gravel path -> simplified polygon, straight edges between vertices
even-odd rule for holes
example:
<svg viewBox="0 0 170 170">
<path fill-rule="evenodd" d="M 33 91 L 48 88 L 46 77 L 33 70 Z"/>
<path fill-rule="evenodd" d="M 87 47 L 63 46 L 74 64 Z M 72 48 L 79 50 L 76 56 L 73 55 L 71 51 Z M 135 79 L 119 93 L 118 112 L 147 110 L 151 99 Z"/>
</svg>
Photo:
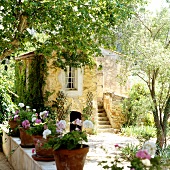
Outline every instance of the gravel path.
<svg viewBox="0 0 170 170">
<path fill-rule="evenodd" d="M 90 147 L 89 152 L 86 159 L 84 170 L 91 170 L 89 169 L 93 167 L 93 170 L 103 170 L 101 166 L 98 165 L 99 162 L 106 160 L 110 160 L 109 156 L 110 157 L 113 157 L 120 152 L 115 148 L 114 144 L 119 144 L 120 146 L 124 146 L 128 144 L 135 144 L 135 145 L 139 143 L 137 139 L 129 137 L 121 136 L 117 134 L 109 133 L 101 133 L 97 135 L 90 135 L 88 141 L 89 141 L 88 143 Z M 126 166 L 129 164 L 124 163 L 123 164 L 127 170 Z"/>
</svg>

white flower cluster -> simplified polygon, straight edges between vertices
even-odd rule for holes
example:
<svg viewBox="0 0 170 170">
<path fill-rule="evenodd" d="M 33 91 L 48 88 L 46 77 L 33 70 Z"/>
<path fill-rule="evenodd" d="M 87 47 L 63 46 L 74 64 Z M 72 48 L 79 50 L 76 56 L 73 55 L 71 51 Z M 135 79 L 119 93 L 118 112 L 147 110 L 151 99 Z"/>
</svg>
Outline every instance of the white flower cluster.
<svg viewBox="0 0 170 170">
<path fill-rule="evenodd" d="M 48 115 L 48 111 L 44 110 L 46 111 L 40 112 L 40 117 L 41 119 L 45 119 Z"/>
<path fill-rule="evenodd" d="M 148 167 L 152 166 L 152 165 L 149 159 L 142 159 L 141 161 L 144 165 Z"/>
<path fill-rule="evenodd" d="M 47 129 L 43 131 L 43 138 L 45 138 L 46 139 L 48 135 L 52 134 L 51 133 L 51 130 Z"/>
<path fill-rule="evenodd" d="M 32 117 L 32 122 L 35 122 L 37 118 L 36 114 L 33 114 Z"/>
<path fill-rule="evenodd" d="M 25 106 L 24 103 L 19 103 L 18 106 L 22 108 Z"/>
<path fill-rule="evenodd" d="M 83 127 L 86 129 L 87 128 L 93 129 L 93 125 L 94 127 L 93 123 L 89 120 L 85 120 L 83 123 Z"/>
<path fill-rule="evenodd" d="M 156 144 L 154 142 L 150 141 L 146 141 L 143 145 L 143 148 L 142 149 L 147 151 L 151 156 L 152 157 L 156 156 L 155 155 L 156 149 Z"/>
</svg>

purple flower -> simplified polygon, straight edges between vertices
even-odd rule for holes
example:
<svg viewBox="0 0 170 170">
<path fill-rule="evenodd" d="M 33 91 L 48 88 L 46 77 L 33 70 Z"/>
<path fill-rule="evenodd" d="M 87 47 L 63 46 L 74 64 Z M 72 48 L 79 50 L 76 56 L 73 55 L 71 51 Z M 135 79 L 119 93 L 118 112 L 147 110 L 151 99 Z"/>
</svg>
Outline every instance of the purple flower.
<svg viewBox="0 0 170 170">
<path fill-rule="evenodd" d="M 42 122 L 41 119 L 36 119 L 35 122 L 36 123 L 38 124 Z"/>
<path fill-rule="evenodd" d="M 60 120 L 60 121 L 56 123 L 57 129 L 60 130 L 62 129 L 63 131 L 66 127 L 66 123 L 65 120 Z"/>
<path fill-rule="evenodd" d="M 72 122 L 74 124 L 80 126 L 82 126 L 82 121 L 81 120 L 77 118 L 76 120 Z"/>
<path fill-rule="evenodd" d="M 14 114 L 17 115 L 19 112 L 19 110 L 16 110 Z"/>
<path fill-rule="evenodd" d="M 30 127 L 30 122 L 27 120 L 25 120 L 22 122 L 22 126 L 26 129 Z"/>
<path fill-rule="evenodd" d="M 14 117 L 14 121 L 16 121 L 19 117 L 20 116 L 16 115 Z"/>
<path fill-rule="evenodd" d="M 63 130 L 61 129 L 56 129 L 56 132 L 60 134 L 62 134 Z"/>
<path fill-rule="evenodd" d="M 136 153 L 136 157 L 142 159 L 149 159 L 150 161 L 151 157 L 151 154 L 150 156 L 146 150 L 140 150 Z"/>
</svg>

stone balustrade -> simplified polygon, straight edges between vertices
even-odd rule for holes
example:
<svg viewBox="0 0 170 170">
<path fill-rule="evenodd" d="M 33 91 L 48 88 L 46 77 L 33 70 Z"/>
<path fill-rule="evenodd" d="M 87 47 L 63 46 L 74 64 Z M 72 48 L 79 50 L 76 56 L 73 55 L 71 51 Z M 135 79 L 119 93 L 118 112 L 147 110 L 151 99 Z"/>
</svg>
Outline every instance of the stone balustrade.
<svg viewBox="0 0 170 170">
<path fill-rule="evenodd" d="M 109 119 L 110 123 L 112 127 L 112 128 L 116 129 L 120 129 L 122 125 L 126 120 L 124 115 L 122 114 L 121 101 L 127 96 L 123 96 L 117 95 L 113 93 L 105 93 L 104 95 L 103 102 L 104 104 L 104 108 L 106 112 Z"/>
</svg>

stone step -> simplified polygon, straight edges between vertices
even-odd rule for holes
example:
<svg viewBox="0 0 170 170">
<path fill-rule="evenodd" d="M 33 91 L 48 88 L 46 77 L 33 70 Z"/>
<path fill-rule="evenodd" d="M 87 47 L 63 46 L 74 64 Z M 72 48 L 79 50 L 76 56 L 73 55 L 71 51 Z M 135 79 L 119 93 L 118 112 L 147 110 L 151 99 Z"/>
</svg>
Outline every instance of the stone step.
<svg viewBox="0 0 170 170">
<path fill-rule="evenodd" d="M 106 129 L 104 128 L 108 129 L 106 128 L 111 128 L 111 125 L 98 125 L 98 129 Z"/>
<path fill-rule="evenodd" d="M 98 105 L 98 109 L 103 109 L 103 105 Z"/>
<path fill-rule="evenodd" d="M 106 113 L 104 112 L 102 113 L 98 113 L 98 117 L 107 117 Z"/>
<path fill-rule="evenodd" d="M 109 119 L 108 118 L 104 116 L 105 117 L 98 117 L 98 121 L 109 121 Z"/>
<path fill-rule="evenodd" d="M 110 125 L 110 122 L 108 121 L 98 121 L 98 125 Z"/>
<path fill-rule="evenodd" d="M 105 109 L 101 108 L 102 109 L 98 109 L 98 113 L 106 112 L 105 111 Z"/>
<path fill-rule="evenodd" d="M 115 133 L 114 129 L 112 128 L 106 128 L 104 129 L 98 129 L 98 131 L 96 132 L 100 133 L 104 133 L 108 132 L 111 133 Z"/>
</svg>

